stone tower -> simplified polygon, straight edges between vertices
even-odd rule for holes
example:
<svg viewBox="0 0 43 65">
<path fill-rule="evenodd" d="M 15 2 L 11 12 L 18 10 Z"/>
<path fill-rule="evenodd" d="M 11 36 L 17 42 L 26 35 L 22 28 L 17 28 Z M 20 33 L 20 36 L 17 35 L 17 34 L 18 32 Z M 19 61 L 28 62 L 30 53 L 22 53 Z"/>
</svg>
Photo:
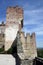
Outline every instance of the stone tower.
<svg viewBox="0 0 43 65">
<path fill-rule="evenodd" d="M 9 7 L 7 8 L 6 17 L 6 23 L 5 36 L 5 50 L 8 50 L 11 46 L 17 35 L 17 32 L 20 31 L 23 26 L 23 9 L 17 6 L 15 7 Z"/>
</svg>

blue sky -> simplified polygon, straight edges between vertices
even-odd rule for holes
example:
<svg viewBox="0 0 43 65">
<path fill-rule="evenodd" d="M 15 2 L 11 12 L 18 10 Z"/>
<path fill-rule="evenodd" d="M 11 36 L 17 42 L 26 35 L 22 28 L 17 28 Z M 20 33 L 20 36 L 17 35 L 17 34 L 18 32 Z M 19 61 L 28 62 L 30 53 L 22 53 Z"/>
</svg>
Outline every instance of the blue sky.
<svg viewBox="0 0 43 65">
<path fill-rule="evenodd" d="M 43 47 L 43 0 L 0 0 L 0 24 L 3 20 L 5 23 L 6 19 L 6 10 L 8 6 L 16 6 L 17 5 L 23 8 L 24 12 L 24 25 L 23 29 L 25 32 L 25 33 L 29 32 L 31 34 L 33 32 L 37 33 L 36 34 L 36 39 L 37 47 Z"/>
</svg>

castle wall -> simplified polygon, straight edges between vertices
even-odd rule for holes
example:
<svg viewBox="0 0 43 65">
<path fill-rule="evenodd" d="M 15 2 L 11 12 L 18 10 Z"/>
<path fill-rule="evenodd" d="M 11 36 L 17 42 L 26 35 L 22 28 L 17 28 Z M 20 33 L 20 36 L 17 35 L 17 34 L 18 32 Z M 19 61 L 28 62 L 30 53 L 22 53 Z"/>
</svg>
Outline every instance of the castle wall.
<svg viewBox="0 0 43 65">
<path fill-rule="evenodd" d="M 0 47 L 1 49 L 4 45 L 5 41 L 5 24 L 2 22 L 0 25 Z"/>
<path fill-rule="evenodd" d="M 21 33 L 21 40 L 24 53 L 25 57 L 23 58 L 28 59 L 30 58 L 33 59 L 36 57 L 37 57 L 36 44 L 35 33 L 34 34 L 33 32 L 31 36 L 28 32 L 26 35 L 26 38 L 24 34 L 25 33 Z"/>
</svg>

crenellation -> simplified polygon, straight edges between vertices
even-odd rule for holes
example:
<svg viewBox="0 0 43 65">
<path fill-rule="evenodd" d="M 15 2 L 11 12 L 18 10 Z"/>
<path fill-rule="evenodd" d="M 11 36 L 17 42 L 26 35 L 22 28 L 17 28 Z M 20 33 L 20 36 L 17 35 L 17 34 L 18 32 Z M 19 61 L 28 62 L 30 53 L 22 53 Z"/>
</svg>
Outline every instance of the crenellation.
<svg viewBox="0 0 43 65">
<path fill-rule="evenodd" d="M 21 38 L 22 45 L 24 50 L 25 58 L 31 58 L 29 57 L 34 58 L 37 56 L 36 46 L 35 33 L 32 33 L 30 36 L 30 33 L 26 33 L 26 37 L 25 38 L 25 33 L 23 32 L 22 31 L 20 35 L 22 36 L 20 36 Z"/>
</svg>

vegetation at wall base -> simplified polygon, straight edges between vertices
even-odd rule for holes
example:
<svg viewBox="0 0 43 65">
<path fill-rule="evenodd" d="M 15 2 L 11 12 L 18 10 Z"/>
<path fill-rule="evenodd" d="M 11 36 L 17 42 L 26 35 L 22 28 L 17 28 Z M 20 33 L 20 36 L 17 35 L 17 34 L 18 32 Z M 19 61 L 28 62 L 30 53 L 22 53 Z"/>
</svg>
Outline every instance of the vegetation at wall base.
<svg viewBox="0 0 43 65">
<path fill-rule="evenodd" d="M 4 50 L 4 48 L 0 48 L 0 55 Z"/>
</svg>

